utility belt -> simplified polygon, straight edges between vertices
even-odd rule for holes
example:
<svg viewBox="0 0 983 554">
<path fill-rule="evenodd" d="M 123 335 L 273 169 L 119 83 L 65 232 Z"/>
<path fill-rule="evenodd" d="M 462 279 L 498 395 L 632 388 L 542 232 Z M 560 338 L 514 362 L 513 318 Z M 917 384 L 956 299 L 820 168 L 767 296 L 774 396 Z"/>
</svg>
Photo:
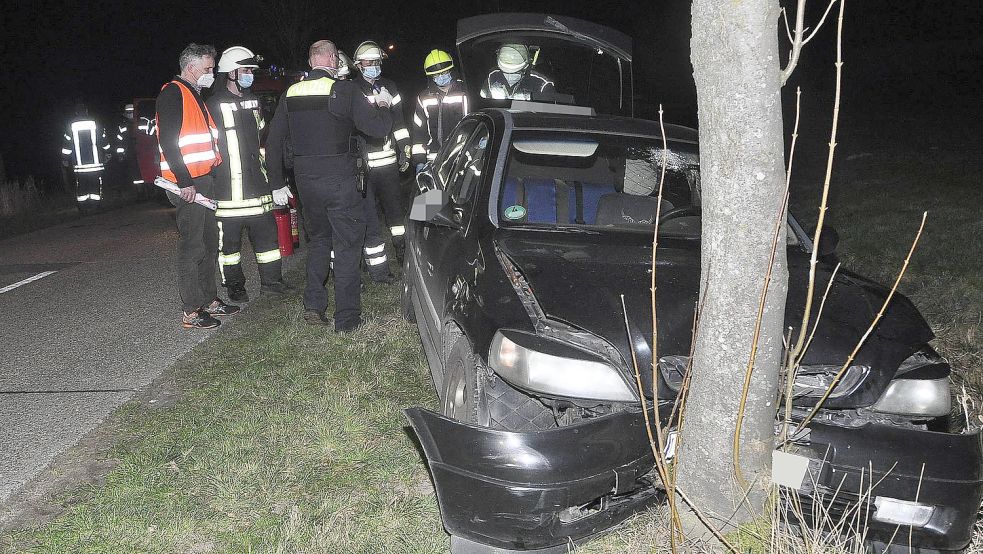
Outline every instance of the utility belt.
<svg viewBox="0 0 983 554">
<path fill-rule="evenodd" d="M 351 151 L 355 158 L 355 170 L 356 188 L 364 199 L 367 193 L 367 184 L 369 168 L 366 157 L 368 153 L 366 146 L 365 138 L 361 136 L 352 136 L 349 142 Z"/>
</svg>

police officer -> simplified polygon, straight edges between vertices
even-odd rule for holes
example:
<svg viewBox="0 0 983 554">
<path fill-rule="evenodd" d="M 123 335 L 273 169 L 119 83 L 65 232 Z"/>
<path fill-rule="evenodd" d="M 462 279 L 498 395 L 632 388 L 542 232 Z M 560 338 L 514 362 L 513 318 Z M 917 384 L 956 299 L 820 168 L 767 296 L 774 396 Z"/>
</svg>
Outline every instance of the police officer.
<svg viewBox="0 0 983 554">
<path fill-rule="evenodd" d="M 224 163 L 213 170 L 215 181 L 216 218 L 219 229 L 219 268 L 230 299 L 236 302 L 248 301 L 241 261 L 242 232 L 248 230 L 255 254 L 263 293 L 282 294 L 289 290 L 282 280 L 281 261 L 276 223 L 272 211 L 274 203 L 285 206 L 292 194 L 287 186 L 272 192 L 268 182 L 260 147 L 260 134 L 265 126 L 258 97 L 248 90 L 253 81 L 253 70 L 259 67 L 254 53 L 243 46 L 233 46 L 223 51 L 216 70 L 221 77 L 219 86 L 206 103 L 219 129 L 219 147 Z"/>
<path fill-rule="evenodd" d="M 90 116 L 86 104 L 76 104 L 75 116 L 66 130 L 62 149 L 63 165 L 71 168 L 76 186 L 76 198 L 79 211 L 84 214 L 94 212 L 101 202 L 103 193 L 105 163 L 108 159 L 111 146 L 104 129 Z"/>
<path fill-rule="evenodd" d="M 283 170 L 284 141 L 289 141 L 292 147 L 294 175 L 303 203 L 306 228 L 310 237 L 307 264 L 307 280 L 304 296 L 304 318 L 309 324 L 334 325 L 335 332 L 349 332 L 361 325 L 359 256 L 365 233 L 360 194 L 356 188 L 354 159 L 349 150 L 351 134 L 356 129 L 370 137 L 383 138 L 391 132 L 393 123 L 389 108 L 393 101 L 391 95 L 380 92 L 373 107 L 352 82 L 333 79 L 338 66 L 337 49 L 331 41 L 319 40 L 310 47 L 309 60 L 312 70 L 305 79 L 289 87 L 277 107 L 267 139 L 270 185 L 275 188 L 284 187 Z M 333 319 L 326 317 L 327 295 L 324 285 L 328 275 L 332 242 L 336 256 L 334 268 L 335 311 Z"/>
<path fill-rule="evenodd" d="M 367 137 L 365 151 L 368 180 L 368 197 L 374 196 L 380 204 L 396 249 L 401 250 L 405 233 L 405 201 L 401 189 L 399 172 L 408 170 L 411 154 L 410 136 L 405 124 L 400 95 L 394 81 L 382 76 L 382 62 L 384 55 L 378 44 L 372 41 L 365 41 L 356 48 L 354 55 L 355 62 L 361 73 L 361 78 L 354 79 L 363 94 L 373 103 L 380 91 L 385 91 L 394 97 L 390 108 L 393 124 L 389 132 L 382 138 Z M 392 282 L 385 250 L 385 243 L 379 228 L 370 221 L 366 236 L 365 251 L 370 276 L 376 281 Z"/>
<path fill-rule="evenodd" d="M 418 95 L 413 118 L 413 135 L 412 160 L 418 172 L 426 162 L 434 159 L 442 143 L 461 119 L 469 113 L 469 105 L 463 82 L 453 74 L 454 65 L 452 57 L 445 51 L 434 49 L 426 57 L 424 63 L 424 71 L 428 78 L 427 88 Z"/>
</svg>

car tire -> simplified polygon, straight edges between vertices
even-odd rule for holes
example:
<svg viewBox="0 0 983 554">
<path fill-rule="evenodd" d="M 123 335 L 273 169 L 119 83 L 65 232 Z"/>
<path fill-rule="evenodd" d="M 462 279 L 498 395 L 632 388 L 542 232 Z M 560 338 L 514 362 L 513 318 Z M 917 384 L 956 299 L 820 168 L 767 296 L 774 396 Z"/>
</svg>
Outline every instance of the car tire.
<svg viewBox="0 0 983 554">
<path fill-rule="evenodd" d="M 553 410 L 534 397 L 515 388 L 480 364 L 467 339 L 462 336 L 453 346 L 444 367 L 443 390 L 441 396 L 442 414 L 466 423 L 511 431 L 529 431 L 551 429 L 558 426 Z"/>
<path fill-rule="evenodd" d="M 415 310 L 412 298 L 413 292 L 412 274 L 408 257 L 404 253 L 405 260 L 403 264 L 403 273 L 402 278 L 403 284 L 400 295 L 400 301 L 401 315 L 407 322 L 416 323 L 416 317 Z"/>
</svg>

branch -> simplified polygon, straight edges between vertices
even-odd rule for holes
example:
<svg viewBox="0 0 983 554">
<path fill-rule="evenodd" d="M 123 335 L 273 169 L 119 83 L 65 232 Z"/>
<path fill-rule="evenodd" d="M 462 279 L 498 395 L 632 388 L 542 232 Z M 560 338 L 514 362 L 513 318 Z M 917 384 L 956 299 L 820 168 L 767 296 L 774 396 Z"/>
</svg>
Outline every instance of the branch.
<svg viewBox="0 0 983 554">
<path fill-rule="evenodd" d="M 789 62 L 785 68 L 781 71 L 781 84 L 784 85 L 796 67 L 801 51 L 803 45 L 804 21 L 806 0 L 797 0 L 794 34 L 794 39 L 792 39 L 792 47 Z"/>
<path fill-rule="evenodd" d="M 827 16 L 830 12 L 833 6 L 837 0 L 830 0 L 830 1 L 823 15 L 815 29 L 803 40 L 803 45 L 807 44 L 818 32 L 823 25 Z"/>
</svg>

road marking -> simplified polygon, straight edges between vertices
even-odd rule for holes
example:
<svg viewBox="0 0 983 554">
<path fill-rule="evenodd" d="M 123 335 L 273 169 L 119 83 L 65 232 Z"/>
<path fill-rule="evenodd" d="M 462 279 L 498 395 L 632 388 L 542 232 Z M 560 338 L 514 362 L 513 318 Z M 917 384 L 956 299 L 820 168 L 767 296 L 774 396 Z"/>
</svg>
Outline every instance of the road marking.
<svg viewBox="0 0 983 554">
<path fill-rule="evenodd" d="M 8 292 L 23 285 L 33 282 L 53 274 L 58 271 L 44 271 L 46 272 L 39 273 L 33 276 L 13 284 L 0 288 L 0 294 Z"/>
</svg>

